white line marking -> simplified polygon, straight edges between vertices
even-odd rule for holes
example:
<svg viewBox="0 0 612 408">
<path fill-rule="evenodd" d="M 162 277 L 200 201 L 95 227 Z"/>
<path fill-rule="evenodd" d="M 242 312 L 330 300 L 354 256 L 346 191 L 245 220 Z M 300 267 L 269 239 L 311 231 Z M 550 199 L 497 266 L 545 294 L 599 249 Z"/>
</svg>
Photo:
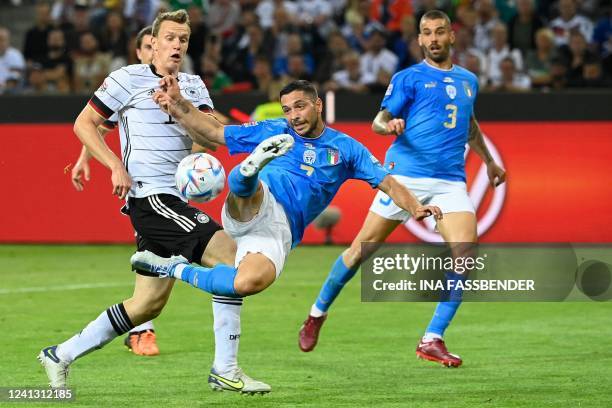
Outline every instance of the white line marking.
<svg viewBox="0 0 612 408">
<path fill-rule="evenodd" d="M 133 282 L 127 282 L 123 283 L 115 282 L 109 283 L 103 283 L 81 284 L 62 285 L 54 286 L 48 286 L 30 287 L 10 289 L 0 289 L 0 295 L 14 294 L 23 293 L 32 293 L 41 292 L 58 291 L 77 290 L 84 289 L 105 288 L 129 286 L 133 285 Z"/>
</svg>

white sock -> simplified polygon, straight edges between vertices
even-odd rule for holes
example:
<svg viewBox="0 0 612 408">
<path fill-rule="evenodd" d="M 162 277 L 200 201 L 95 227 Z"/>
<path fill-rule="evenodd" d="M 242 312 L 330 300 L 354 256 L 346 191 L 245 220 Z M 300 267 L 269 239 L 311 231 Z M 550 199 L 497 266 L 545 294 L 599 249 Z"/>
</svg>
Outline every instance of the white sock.
<svg viewBox="0 0 612 408">
<path fill-rule="evenodd" d="M 144 323 L 135 327 L 130 330 L 130 333 L 137 333 L 142 332 L 148 330 L 154 330 L 154 326 L 152 321 L 148 321 Z"/>
<path fill-rule="evenodd" d="M 187 264 L 179 264 L 177 265 L 176 265 L 172 274 L 172 278 L 173 277 L 178 280 L 181 280 L 182 272 L 185 268 L 187 266 L 191 266 Z"/>
<path fill-rule="evenodd" d="M 223 375 L 233 371 L 238 368 L 238 362 L 237 358 L 238 354 L 240 334 L 240 314 L 243 298 L 232 298 L 220 296 L 214 296 L 212 300 L 214 320 L 215 344 L 215 357 L 213 367 L 219 375 Z"/>
<path fill-rule="evenodd" d="M 441 337 L 440 335 L 435 333 L 428 332 L 423 336 L 422 340 L 425 342 L 429 342 L 434 340 L 435 339 L 442 339 L 442 335 Z"/>
<path fill-rule="evenodd" d="M 317 304 L 313 304 L 311 307 L 310 314 L 311 316 L 316 317 L 320 317 L 326 314 L 328 312 L 324 312 L 319 309 L 316 305 Z"/>
<path fill-rule="evenodd" d="M 70 362 L 96 349 L 101 348 L 116 337 L 129 331 L 133 326 L 128 316 L 122 303 L 112 306 L 108 309 L 100 314 L 96 319 L 88 324 L 82 331 L 58 346 L 56 352 L 57 356 L 62 360 Z"/>
</svg>

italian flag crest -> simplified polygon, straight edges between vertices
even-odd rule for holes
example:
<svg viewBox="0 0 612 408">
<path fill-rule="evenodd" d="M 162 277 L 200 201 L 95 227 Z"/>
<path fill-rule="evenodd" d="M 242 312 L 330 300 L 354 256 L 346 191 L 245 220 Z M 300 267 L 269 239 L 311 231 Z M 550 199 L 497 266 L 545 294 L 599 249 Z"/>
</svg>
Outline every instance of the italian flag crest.
<svg viewBox="0 0 612 408">
<path fill-rule="evenodd" d="M 334 149 L 327 149 L 327 160 L 329 164 L 334 165 L 338 164 L 339 160 L 339 151 Z"/>
</svg>

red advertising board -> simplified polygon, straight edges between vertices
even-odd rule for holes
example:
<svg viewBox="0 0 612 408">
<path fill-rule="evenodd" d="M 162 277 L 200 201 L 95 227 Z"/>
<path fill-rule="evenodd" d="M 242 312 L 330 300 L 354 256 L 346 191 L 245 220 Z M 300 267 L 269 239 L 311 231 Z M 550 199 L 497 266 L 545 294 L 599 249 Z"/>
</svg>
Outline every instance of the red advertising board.
<svg viewBox="0 0 612 408">
<path fill-rule="evenodd" d="M 612 162 L 612 122 L 592 122 L 526 123 L 490 122 L 480 124 L 507 169 L 508 180 L 504 191 L 483 188 L 481 161 L 470 152 L 467 157 L 468 184 L 472 198 L 478 203 L 478 216 L 482 242 L 612 242 L 612 189 L 611 184 Z M 16 125 L 0 125 L 0 174 L 3 191 L 0 207 L 0 242 L 133 242 L 133 232 L 128 218 L 118 213 L 122 203 L 111 194 L 110 172 L 95 162 L 92 166 L 92 176 L 83 192 L 76 192 L 70 182 L 70 165 L 75 162 L 81 146 L 72 132 L 72 125 Z M 363 182 L 351 181 L 343 186 L 332 204 L 340 209 L 343 217 L 333 231 L 333 240 L 337 243 L 349 243 L 359 229 L 376 192 Z M 392 139 L 371 133 L 369 123 L 338 123 L 334 127 L 351 135 L 363 143 L 381 160 Z M 413 242 L 420 239 L 402 225 L 389 239 L 393 242 Z M 241 158 L 228 156 L 224 148 L 216 154 L 228 171 Z M 324 234 L 310 226 L 303 242 L 323 243 Z M 222 198 L 201 207 L 215 218 L 219 219 Z M 432 234 L 425 226 L 411 226 L 419 237 L 427 239 Z M 106 138 L 114 149 L 118 152 L 118 136 L 112 133 Z"/>
</svg>

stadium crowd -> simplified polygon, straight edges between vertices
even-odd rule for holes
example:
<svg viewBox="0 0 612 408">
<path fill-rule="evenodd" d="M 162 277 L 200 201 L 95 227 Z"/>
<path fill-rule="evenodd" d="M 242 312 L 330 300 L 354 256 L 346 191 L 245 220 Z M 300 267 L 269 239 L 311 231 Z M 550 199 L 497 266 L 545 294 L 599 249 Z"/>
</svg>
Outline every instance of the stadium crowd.
<svg viewBox="0 0 612 408">
<path fill-rule="evenodd" d="M 270 96 L 277 95 L 281 85 L 295 78 L 312 80 L 323 90 L 350 90 L 356 92 L 376 92 L 384 90 L 395 72 L 421 61 L 422 55 L 417 40 L 419 17 L 430 9 L 442 9 L 451 16 L 456 38 L 452 60 L 478 75 L 481 89 L 513 92 L 581 87 L 611 86 L 612 77 L 612 15 L 604 0 L 423 0 L 253 0 L 57 0 L 53 2 L 37 1 L 31 28 L 25 33 L 23 51 L 11 46 L 11 31 L 9 27 L 0 27 L 0 94 L 22 94 L 93 93 L 108 73 L 125 65 L 136 63 L 135 36 L 139 29 L 151 23 L 158 12 L 185 8 L 189 13 L 192 30 L 188 52 L 182 71 L 201 75 L 211 92 L 258 91 Z"/>
</svg>

